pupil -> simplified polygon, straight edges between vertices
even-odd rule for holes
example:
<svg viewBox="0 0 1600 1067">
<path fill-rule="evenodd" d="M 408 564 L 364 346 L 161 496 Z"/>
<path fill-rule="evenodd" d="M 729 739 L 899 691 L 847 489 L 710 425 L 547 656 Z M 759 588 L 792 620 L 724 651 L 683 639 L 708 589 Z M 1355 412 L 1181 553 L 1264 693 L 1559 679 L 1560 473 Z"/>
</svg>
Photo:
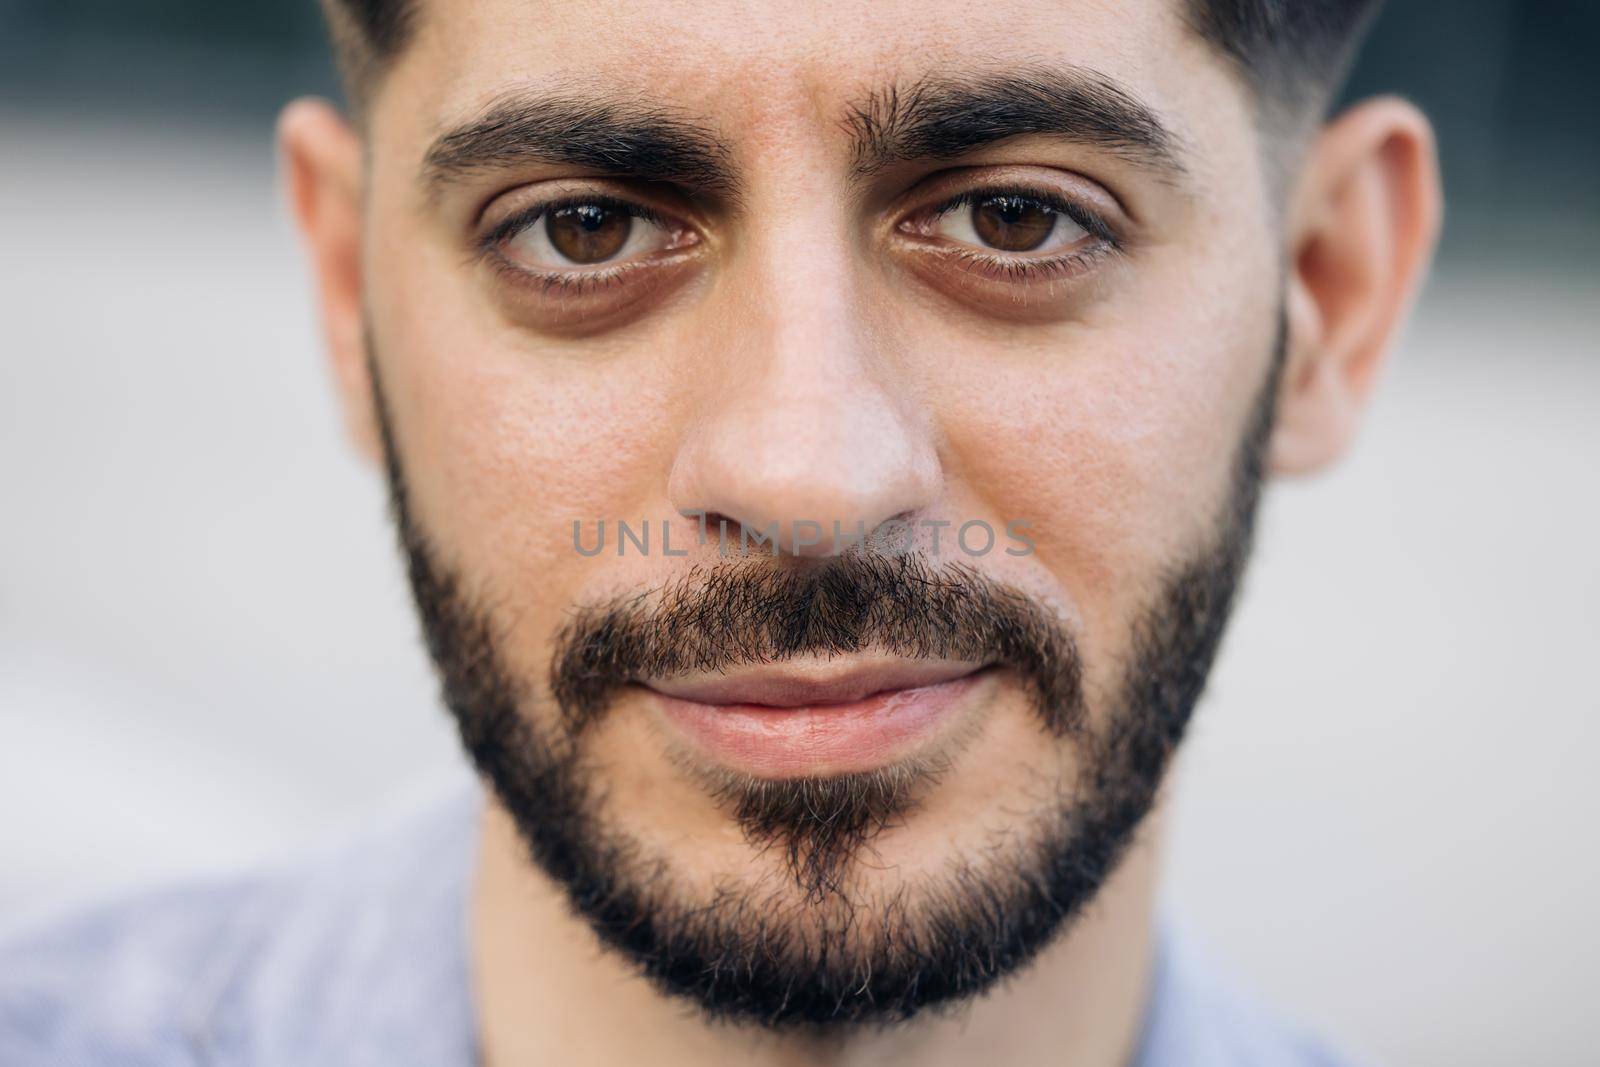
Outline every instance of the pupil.
<svg viewBox="0 0 1600 1067">
<path fill-rule="evenodd" d="M 632 227 L 632 218 L 625 213 L 598 204 L 579 204 L 556 209 L 546 217 L 546 231 L 553 247 L 566 259 L 579 264 L 593 264 L 612 258 L 624 247 Z"/>
<path fill-rule="evenodd" d="M 1014 196 L 998 196 L 983 200 L 973 208 L 973 224 L 978 236 L 987 244 L 999 250 L 1015 252 L 1031 251 L 1041 245 L 1054 229 L 1058 213 L 1034 201 Z"/>
</svg>

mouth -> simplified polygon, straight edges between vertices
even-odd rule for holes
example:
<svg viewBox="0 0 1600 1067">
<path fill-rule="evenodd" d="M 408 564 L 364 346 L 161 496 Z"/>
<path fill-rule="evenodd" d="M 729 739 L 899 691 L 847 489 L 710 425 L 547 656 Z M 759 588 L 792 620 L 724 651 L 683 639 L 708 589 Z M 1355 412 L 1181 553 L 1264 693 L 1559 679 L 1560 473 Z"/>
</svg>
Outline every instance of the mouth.
<svg viewBox="0 0 1600 1067">
<path fill-rule="evenodd" d="M 832 776 L 875 769 L 907 758 L 931 744 L 976 703 L 975 693 L 995 671 L 987 664 L 962 661 L 853 657 L 829 660 L 796 660 L 736 668 L 722 674 L 693 674 L 643 681 L 665 720 L 690 746 L 716 765 L 760 777 Z"/>
</svg>

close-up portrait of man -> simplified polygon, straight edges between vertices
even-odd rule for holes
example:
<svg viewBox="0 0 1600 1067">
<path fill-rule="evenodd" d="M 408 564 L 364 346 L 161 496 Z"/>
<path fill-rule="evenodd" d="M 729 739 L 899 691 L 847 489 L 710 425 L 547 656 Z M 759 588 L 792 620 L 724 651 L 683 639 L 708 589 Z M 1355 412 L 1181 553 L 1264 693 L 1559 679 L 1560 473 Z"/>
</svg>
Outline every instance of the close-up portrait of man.
<svg viewBox="0 0 1600 1067">
<path fill-rule="evenodd" d="M 1032 0 L 1017 4 L 607 0 L 323 0 L 345 103 L 301 95 L 275 119 L 279 172 L 346 435 L 383 488 L 424 644 L 468 775 L 438 798 L 282 863 L 78 909 L 9 937 L 0 949 L 0 1062 L 10 1065 L 1059 1064 L 1077 1067 L 1302 1067 L 1362 1061 L 1196 947 L 1161 892 L 1172 775 L 1237 601 L 1268 487 L 1332 468 L 1350 451 L 1431 266 L 1445 211 L 1434 126 L 1400 95 L 1345 96 L 1344 81 L 1378 12 L 1375 0 Z M 329 733 L 320 758 L 351 769 L 382 758 L 381 736 Z M 1308 789 L 1362 791 L 1360 769 L 1330 766 Z M 333 507 L 297 518 L 313 546 L 342 520 Z M 1331 540 L 1375 519 L 1343 512 L 1322 523 Z M 1305 713 L 1285 694 L 1270 715 L 1291 723 Z M 1377 581 L 1350 592 L 1382 613 Z"/>
</svg>

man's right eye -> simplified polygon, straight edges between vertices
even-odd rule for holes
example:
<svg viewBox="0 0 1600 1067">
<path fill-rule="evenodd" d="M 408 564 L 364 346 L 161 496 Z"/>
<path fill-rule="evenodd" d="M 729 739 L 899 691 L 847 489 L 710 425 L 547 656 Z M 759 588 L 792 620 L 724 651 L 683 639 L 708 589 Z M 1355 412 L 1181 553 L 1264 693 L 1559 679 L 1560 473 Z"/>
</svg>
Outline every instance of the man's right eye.
<svg viewBox="0 0 1600 1067">
<path fill-rule="evenodd" d="M 526 210 L 497 226 L 491 238 L 502 256 L 516 266 L 536 274 L 565 273 L 609 266 L 682 246 L 682 232 L 643 206 L 604 198 L 591 198 L 541 205 Z"/>
</svg>

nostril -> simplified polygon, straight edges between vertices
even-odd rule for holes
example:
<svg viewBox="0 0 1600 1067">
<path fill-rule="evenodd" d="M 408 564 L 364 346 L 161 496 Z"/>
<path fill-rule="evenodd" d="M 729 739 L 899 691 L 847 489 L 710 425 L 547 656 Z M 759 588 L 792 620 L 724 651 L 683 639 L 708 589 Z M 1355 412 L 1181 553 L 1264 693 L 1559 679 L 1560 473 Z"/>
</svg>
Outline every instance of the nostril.
<svg viewBox="0 0 1600 1067">
<path fill-rule="evenodd" d="M 738 520 L 724 512 L 713 510 L 687 509 L 679 512 L 686 518 L 695 523 L 695 535 L 697 544 L 737 544 L 741 535 L 741 525 Z"/>
<path fill-rule="evenodd" d="M 723 554 L 749 555 L 766 553 L 780 555 L 797 551 L 795 543 L 797 524 L 775 519 L 764 524 L 750 519 L 742 520 L 730 513 L 712 510 L 703 511 L 693 509 L 682 511 L 683 515 L 695 524 L 694 532 L 697 544 L 714 548 Z M 803 519 L 798 525 L 805 527 Z"/>
<path fill-rule="evenodd" d="M 749 518 L 742 520 L 731 513 L 713 510 L 685 509 L 679 513 L 693 524 L 693 533 L 698 545 L 714 547 L 724 554 L 812 555 L 826 552 L 826 546 L 833 543 L 833 533 L 828 522 L 806 518 L 774 519 L 765 522 Z"/>
<path fill-rule="evenodd" d="M 889 518 L 922 513 L 939 498 L 943 477 L 932 433 L 923 414 L 902 412 L 888 394 L 846 382 L 830 392 L 807 378 L 779 396 L 766 389 L 721 405 L 687 433 L 668 473 L 667 497 L 703 539 L 702 547 L 715 552 L 719 542 L 735 549 L 807 556 L 831 555 L 862 541 Z"/>
<path fill-rule="evenodd" d="M 724 554 L 761 554 L 807 556 L 838 554 L 845 551 L 880 549 L 887 544 L 904 544 L 907 551 L 916 543 L 920 525 L 918 509 L 904 510 L 878 521 L 837 517 L 830 519 L 795 518 L 762 523 L 740 519 L 731 513 L 713 510 L 683 509 L 678 513 L 691 524 L 692 536 L 697 544 L 718 549 Z"/>
</svg>

